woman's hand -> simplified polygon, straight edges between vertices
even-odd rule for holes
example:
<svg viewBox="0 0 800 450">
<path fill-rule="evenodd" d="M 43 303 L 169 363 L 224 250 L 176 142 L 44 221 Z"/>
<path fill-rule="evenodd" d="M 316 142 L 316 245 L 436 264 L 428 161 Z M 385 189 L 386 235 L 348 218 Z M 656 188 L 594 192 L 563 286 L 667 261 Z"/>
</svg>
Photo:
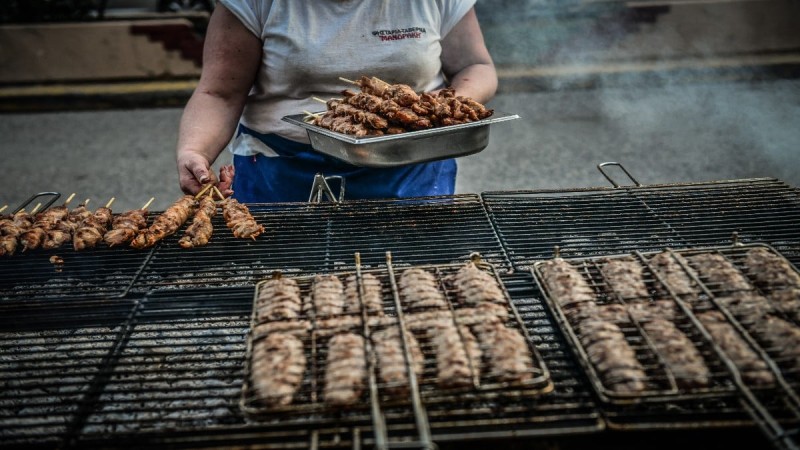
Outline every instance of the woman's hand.
<svg viewBox="0 0 800 450">
<path fill-rule="evenodd" d="M 212 182 L 215 185 L 219 182 L 211 169 L 211 165 L 207 158 L 199 153 L 189 152 L 180 152 L 177 158 L 177 164 L 179 176 L 179 183 L 183 192 L 187 194 L 196 194 L 201 190 L 202 186 Z"/>
</svg>

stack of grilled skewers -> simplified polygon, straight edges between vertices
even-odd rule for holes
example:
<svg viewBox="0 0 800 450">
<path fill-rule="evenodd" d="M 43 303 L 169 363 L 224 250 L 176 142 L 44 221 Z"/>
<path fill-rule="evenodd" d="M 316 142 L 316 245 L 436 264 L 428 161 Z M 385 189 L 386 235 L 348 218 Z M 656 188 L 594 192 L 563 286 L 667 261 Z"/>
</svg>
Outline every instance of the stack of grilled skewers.
<svg viewBox="0 0 800 450">
<path fill-rule="evenodd" d="M 477 121 L 491 116 L 494 112 L 472 98 L 456 95 L 453 89 L 443 89 L 436 93 L 417 93 L 410 86 L 402 84 L 390 84 L 375 77 L 362 76 L 358 81 L 342 79 L 360 87 L 360 93 L 349 90 L 342 91 L 343 98 L 327 100 L 315 99 L 326 103 L 327 111 L 321 114 L 310 114 L 309 120 L 315 125 L 346 134 L 358 136 L 378 136 L 459 124 Z"/>
<path fill-rule="evenodd" d="M 63 204 L 37 213 L 39 204 L 29 212 L 22 209 L 10 215 L 0 216 L 0 256 L 14 254 L 21 247 L 22 251 L 38 249 L 57 249 L 70 242 L 76 251 L 94 248 L 103 242 L 110 247 L 127 246 L 137 249 L 150 248 L 165 238 L 175 233 L 192 217 L 192 222 L 186 229 L 178 244 L 183 248 L 199 247 L 208 244 L 214 229 L 211 220 L 216 214 L 217 206 L 221 207 L 227 225 L 235 237 L 254 239 L 264 231 L 264 227 L 256 222 L 246 206 L 231 198 L 225 198 L 215 186 L 208 185 L 197 196 L 187 195 L 181 197 L 148 225 L 148 207 L 153 200 L 152 198 L 141 208 L 113 215 L 110 208 L 114 198 L 94 211 L 88 209 L 88 199 L 70 211 L 69 205 L 75 194 L 71 195 Z"/>
</svg>

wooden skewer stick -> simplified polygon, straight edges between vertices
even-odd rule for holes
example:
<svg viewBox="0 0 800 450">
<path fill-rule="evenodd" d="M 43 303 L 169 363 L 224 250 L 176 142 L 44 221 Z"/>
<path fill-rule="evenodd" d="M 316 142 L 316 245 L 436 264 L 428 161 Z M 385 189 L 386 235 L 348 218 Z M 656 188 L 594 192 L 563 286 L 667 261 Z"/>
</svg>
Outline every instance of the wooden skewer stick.
<svg viewBox="0 0 800 450">
<path fill-rule="evenodd" d="M 67 198 L 68 199 L 64 202 L 64 206 L 68 205 L 72 200 L 75 196 L 77 194 L 73 193 Z"/>
<path fill-rule="evenodd" d="M 111 197 L 109 201 L 105 204 L 105 208 L 110 208 L 112 204 L 115 200 L 115 197 Z"/>
<path fill-rule="evenodd" d="M 154 200 L 154 197 L 150 197 L 152 198 L 141 208 L 142 210 L 146 210 Z"/>
<path fill-rule="evenodd" d="M 38 202 L 35 207 L 31 210 L 31 214 L 35 214 L 37 210 L 41 207 L 41 202 Z"/>
<path fill-rule="evenodd" d="M 359 83 L 353 80 L 350 80 L 343 77 L 337 77 L 341 80 L 351 84 L 358 85 Z"/>
<path fill-rule="evenodd" d="M 214 183 L 209 183 L 199 191 L 198 194 L 195 195 L 195 199 L 199 198 L 207 191 L 212 188 L 213 184 Z"/>
<path fill-rule="evenodd" d="M 316 101 L 320 102 L 324 104 L 327 104 L 327 101 L 321 98 L 314 96 L 312 96 L 312 99 Z"/>
<path fill-rule="evenodd" d="M 216 186 L 213 186 L 214 192 L 219 196 L 220 200 L 225 200 L 225 197 L 219 190 Z"/>
<path fill-rule="evenodd" d="M 87 198 L 82 204 L 84 207 L 88 206 L 88 204 L 90 200 L 90 199 Z"/>
<path fill-rule="evenodd" d="M 0 213 L 2 213 L 6 208 L 7 210 L 8 205 L 4 205 L 1 209 L 0 207 Z"/>
</svg>

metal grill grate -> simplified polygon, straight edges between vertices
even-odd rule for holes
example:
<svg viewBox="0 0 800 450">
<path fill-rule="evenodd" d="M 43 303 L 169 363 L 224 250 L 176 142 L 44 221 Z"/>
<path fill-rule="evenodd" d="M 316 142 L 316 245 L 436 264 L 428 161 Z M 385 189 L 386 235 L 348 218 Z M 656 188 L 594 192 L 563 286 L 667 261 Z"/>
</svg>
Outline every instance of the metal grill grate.
<svg viewBox="0 0 800 450">
<path fill-rule="evenodd" d="M 73 382 L 63 380 L 80 380 L 80 394 L 62 399 L 61 406 L 29 410 L 27 421 L 5 416 L 6 430 L 28 430 L 30 442 L 46 445 L 69 438 L 65 443 L 83 446 L 199 445 L 268 444 L 305 447 L 316 441 L 321 446 L 372 445 L 371 416 L 362 412 L 352 415 L 329 413 L 275 418 L 268 422 L 246 424 L 238 405 L 243 375 L 245 344 L 253 295 L 251 289 L 193 289 L 156 292 L 133 303 L 106 308 L 89 305 L 74 308 L 78 314 L 89 308 L 94 312 L 69 326 L 61 322 L 61 333 L 81 337 L 83 353 L 69 353 L 70 365 L 59 368 L 60 380 L 50 379 L 54 388 L 69 389 Z M 537 399 L 514 397 L 499 401 L 434 402 L 426 408 L 433 438 L 435 442 L 464 441 L 487 437 L 572 434 L 595 431 L 603 427 L 588 386 L 558 332 L 553 328 L 541 301 L 536 298 L 531 275 L 521 274 L 502 278 L 535 345 L 550 370 L 555 390 Z M 37 371 L 23 377 L 28 388 L 15 393 L 14 402 L 28 406 L 41 395 L 33 385 L 47 381 L 53 372 L 48 365 L 54 353 L 64 359 L 68 357 L 59 351 L 66 338 L 60 338 L 51 344 L 53 353 L 41 355 Z M 384 409 L 389 435 L 401 439 L 415 435 L 413 414 L 403 405 Z M 5 353 L 20 359 L 40 350 L 31 343 L 25 353 L 17 348 L 25 343 L 20 334 L 41 335 L 34 325 L 16 320 L 18 331 L 3 332 Z M 47 428 L 33 428 L 27 425 L 52 422 L 60 407 L 65 418 Z M 20 435 L 4 437 L 5 442 L 20 442 Z M 85 372 L 92 376 L 85 380 L 78 378 Z"/>
<path fill-rule="evenodd" d="M 102 373 L 106 368 L 133 309 L 134 302 L 117 300 L 112 302 L 96 301 L 76 302 L 67 305 L 37 304 L 31 303 L 11 308 L 5 305 L 0 316 L 0 388 L 0 446 L 41 446 L 52 448 L 61 445 L 75 428 L 88 399 L 98 387 Z"/>
<path fill-rule="evenodd" d="M 659 372 L 662 367 L 670 372 L 669 359 L 657 362 L 646 353 L 659 354 L 651 335 L 648 339 L 646 323 L 653 318 L 635 319 L 631 305 L 653 305 L 652 300 L 674 302 L 675 313 L 671 321 L 691 339 L 691 345 L 700 350 L 710 369 L 715 358 L 725 363 L 711 372 L 729 378 L 728 386 L 735 385 L 745 408 L 774 443 L 782 448 L 797 448 L 792 437 L 797 431 L 786 432 L 780 422 L 795 428 L 800 420 L 800 401 L 786 379 L 797 384 L 797 374 L 793 342 L 778 343 L 765 337 L 765 319 L 785 316 L 786 324 L 798 333 L 796 319 L 800 309 L 800 275 L 785 259 L 769 247 L 756 245 L 746 246 L 736 245 L 732 247 L 688 250 L 645 254 L 637 251 L 634 258 L 628 255 L 563 260 L 587 281 L 595 292 L 594 302 L 568 305 L 569 297 L 558 297 L 552 289 L 559 289 L 550 283 L 564 283 L 548 276 L 548 262 L 535 263 L 534 270 L 538 281 L 549 292 L 548 303 L 557 314 L 601 398 L 606 402 L 621 404 L 623 399 L 630 403 L 641 403 L 667 400 L 671 403 L 695 400 L 706 394 L 717 393 L 722 402 L 729 390 L 708 388 L 661 386 L 664 377 Z M 637 357 L 646 369 L 648 388 L 641 392 L 615 392 L 604 385 L 579 336 L 576 311 L 591 306 L 599 303 L 624 305 L 628 321 L 619 328 L 637 325 L 635 329 L 626 331 L 625 339 L 636 351 Z M 759 370 L 772 372 L 771 381 L 754 381 L 754 366 L 738 367 L 728 354 L 725 345 L 710 334 L 707 324 L 699 316 L 724 312 L 718 317 L 732 326 L 730 330 L 744 340 L 763 362 Z M 641 275 L 627 265 L 624 276 L 615 280 L 604 269 L 621 262 L 642 267 Z M 766 254 L 771 262 L 781 261 L 769 270 L 756 266 L 756 254 L 762 262 Z M 755 286 L 766 281 L 776 289 L 758 292 Z M 771 298 L 770 294 L 778 291 L 792 294 L 791 298 Z M 660 389 L 671 390 L 674 399 L 661 395 Z M 625 283 L 628 288 L 621 291 L 616 283 Z M 641 284 L 640 294 L 630 294 Z M 785 338 L 786 331 L 772 335 Z M 653 269 L 654 264 L 662 265 L 658 270 Z"/>
<path fill-rule="evenodd" d="M 733 232 L 737 232 L 742 242 L 767 242 L 774 246 L 796 264 L 800 263 L 800 207 L 800 193 L 795 189 L 775 179 L 756 179 L 707 183 L 637 187 L 618 189 L 609 188 L 503 192 L 490 192 L 482 194 L 487 210 L 515 269 L 529 269 L 535 261 L 552 257 L 554 247 L 558 246 L 564 258 L 584 257 L 640 251 L 656 251 L 667 247 L 680 248 L 729 244 Z"/>
<path fill-rule="evenodd" d="M 36 250 L 5 257 L 0 266 L 0 303 L 9 301 L 38 299 L 43 300 L 122 297 L 126 294 L 131 284 L 151 253 L 121 248 L 99 248 L 77 252 L 70 246 L 66 245 L 61 248 L 53 250 Z M 60 262 L 52 262 L 51 257 L 61 257 Z"/>
<path fill-rule="evenodd" d="M 480 252 L 485 260 L 501 268 L 507 268 L 509 264 L 489 222 L 478 195 L 392 200 L 355 201 L 336 204 L 298 204 L 248 205 L 257 221 L 265 226 L 266 231 L 254 241 L 233 238 L 219 216 L 214 219 L 215 231 L 208 246 L 189 250 L 179 248 L 177 244 L 181 231 L 161 244 L 133 287 L 133 291 L 144 293 L 153 288 L 169 288 L 235 286 L 251 286 L 276 270 L 292 275 L 307 275 L 320 272 L 344 271 L 353 268 L 352 255 L 357 251 L 361 252 L 363 267 L 370 268 L 384 267 L 384 251 L 392 251 L 397 264 L 440 264 L 464 260 L 473 252 Z"/>
<path fill-rule="evenodd" d="M 401 386 L 396 383 L 391 384 L 369 377 L 369 387 L 374 387 L 378 395 L 373 397 L 368 389 L 364 388 L 358 405 L 367 410 L 371 401 L 376 409 L 381 405 L 408 404 L 419 397 L 425 405 L 444 404 L 452 408 L 465 401 L 490 403 L 510 397 L 533 398 L 553 390 L 549 374 L 530 338 L 524 340 L 529 343 L 530 369 L 525 373 L 529 378 L 517 384 L 504 383 L 487 358 L 468 359 L 470 368 L 477 374 L 471 387 L 452 387 L 442 386 L 436 360 L 443 350 L 437 347 L 427 329 L 436 321 L 443 321 L 458 331 L 460 345 L 466 350 L 464 333 L 475 334 L 475 342 L 479 344 L 484 355 L 489 351 L 475 327 L 490 319 L 488 315 L 479 323 L 464 314 L 480 314 L 479 310 L 461 303 L 450 278 L 465 265 L 413 266 L 434 276 L 439 289 L 449 309 L 410 310 L 406 300 L 398 293 L 395 281 L 404 269 L 395 267 L 387 262 L 388 270 L 362 272 L 375 277 L 381 284 L 382 310 L 370 314 L 366 310 L 347 312 L 330 317 L 316 317 L 314 308 L 308 305 L 305 313 L 293 320 L 263 321 L 266 326 L 296 323 L 308 323 L 311 329 L 300 334 L 306 353 L 305 378 L 291 404 L 275 408 L 263 406 L 249 381 L 245 383 L 243 393 L 243 408 L 254 418 L 267 413 L 289 414 L 332 409 L 324 400 L 325 373 L 328 369 L 327 358 L 330 337 L 340 333 L 353 333 L 369 341 L 385 331 L 399 333 L 401 326 L 413 341 L 418 343 L 425 361 L 412 387 L 408 381 Z M 245 381 L 252 378 L 251 365 L 253 343 L 267 336 L 270 332 L 259 332 L 258 300 L 266 283 L 259 283 L 256 288 Z M 507 297 L 505 307 L 500 307 L 508 317 L 499 321 L 505 329 L 514 331 L 522 337 L 528 334 L 510 301 Z M 299 285 L 301 298 L 309 300 L 315 277 L 299 277 L 292 279 Z M 348 276 L 361 282 L 362 271 L 335 273 L 341 283 L 348 283 Z M 503 285 L 492 267 L 477 261 L 476 266 L 497 280 L 499 288 Z M 434 314 L 436 319 L 427 318 L 414 325 L 414 316 Z M 403 363 L 408 374 L 410 353 L 403 354 Z M 374 353 L 374 343 L 366 346 L 371 352 L 365 357 L 369 360 Z M 398 314 L 397 305 L 402 305 L 403 314 Z M 381 369 L 378 361 L 375 373 Z"/>
</svg>

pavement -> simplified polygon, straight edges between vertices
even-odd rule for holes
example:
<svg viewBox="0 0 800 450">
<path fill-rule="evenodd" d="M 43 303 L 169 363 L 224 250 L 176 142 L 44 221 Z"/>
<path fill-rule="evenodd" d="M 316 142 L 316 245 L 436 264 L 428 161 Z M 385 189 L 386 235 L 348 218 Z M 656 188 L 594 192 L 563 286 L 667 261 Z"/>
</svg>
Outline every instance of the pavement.
<svg viewBox="0 0 800 450">
<path fill-rule="evenodd" d="M 499 68 L 500 88 L 490 107 L 519 115 L 520 119 L 492 126 L 489 146 L 480 153 L 459 159 L 458 193 L 475 193 L 489 190 L 554 189 L 610 186 L 595 165 L 612 160 L 623 164 L 640 183 L 650 184 L 772 177 L 800 187 L 800 127 L 796 126 L 800 113 L 800 29 L 783 24 L 798 10 L 797 2 L 752 2 L 728 9 L 650 9 L 631 18 L 626 12 L 561 16 L 510 15 L 507 10 L 521 4 L 501 2 L 494 12 L 479 12 L 488 44 Z M 196 78 L 0 85 L 0 149 L 6 169 L 0 181 L 0 204 L 19 205 L 36 192 L 55 191 L 93 199 L 96 205 L 115 197 L 114 210 L 138 208 L 153 196 L 153 209 L 163 209 L 180 195 L 173 157 L 181 108 L 196 85 Z M 230 155 L 225 152 L 215 166 L 230 162 Z M 612 169 L 612 174 L 626 185 L 625 175 Z"/>
</svg>

